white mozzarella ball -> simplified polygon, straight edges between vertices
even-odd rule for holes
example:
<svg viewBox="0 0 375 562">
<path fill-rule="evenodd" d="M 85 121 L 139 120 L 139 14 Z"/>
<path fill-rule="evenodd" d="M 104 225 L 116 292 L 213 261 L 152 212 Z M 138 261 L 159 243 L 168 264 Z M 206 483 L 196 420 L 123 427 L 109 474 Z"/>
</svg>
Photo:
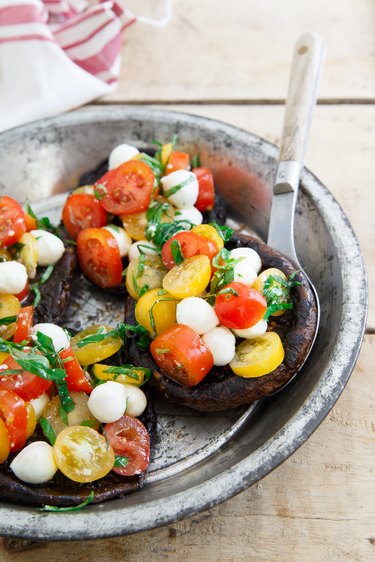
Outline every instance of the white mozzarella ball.
<svg viewBox="0 0 375 562">
<path fill-rule="evenodd" d="M 125 413 L 130 416 L 137 417 L 141 415 L 144 411 L 147 405 L 147 399 L 145 393 L 141 389 L 134 385 L 130 384 L 123 384 L 126 392 L 126 408 Z"/>
<path fill-rule="evenodd" d="M 254 270 L 258 273 L 261 269 L 262 265 L 260 256 L 256 251 L 250 248 L 244 247 L 239 247 L 241 248 L 236 248 L 230 251 L 230 257 L 235 259 L 242 258 L 246 258 L 251 263 Z"/>
<path fill-rule="evenodd" d="M 219 324 L 219 320 L 213 307 L 203 299 L 198 297 L 188 297 L 178 302 L 176 309 L 176 315 L 177 323 L 186 325 L 190 327 L 199 334 L 203 334 L 213 329 Z"/>
<path fill-rule="evenodd" d="M 50 400 L 49 396 L 45 393 L 42 393 L 38 398 L 32 399 L 31 398 L 30 403 L 34 409 L 37 420 L 42 416 L 47 405 Z"/>
<path fill-rule="evenodd" d="M 164 194 L 172 204 L 180 209 L 193 207 L 198 198 L 199 186 L 196 175 L 192 172 L 185 170 L 177 170 L 160 179 L 164 190 Z M 175 193 L 168 195 L 168 191 L 178 186 L 181 186 Z"/>
<path fill-rule="evenodd" d="M 15 261 L 9 261 L 7 262 L 0 262 L 0 293 L 13 294 L 17 294 L 21 292 L 25 287 L 28 279 L 26 267 L 22 264 Z"/>
<path fill-rule="evenodd" d="M 140 240 L 135 242 L 130 246 L 128 256 L 129 260 L 133 260 L 141 255 L 141 253 L 148 255 L 157 255 L 157 249 L 155 245 L 147 240 Z M 140 245 L 140 250 L 139 248 Z"/>
<path fill-rule="evenodd" d="M 125 144 L 120 144 L 112 150 L 109 156 L 109 170 L 116 168 L 125 162 L 131 159 L 138 154 L 139 154 L 139 150 L 135 147 L 131 145 Z"/>
<path fill-rule="evenodd" d="M 37 333 L 39 332 L 51 338 L 52 340 L 55 351 L 58 352 L 62 349 L 67 349 L 70 345 L 70 341 L 68 336 L 64 329 L 54 324 L 50 323 L 40 323 L 33 326 L 31 330 L 31 335 L 32 339 L 37 340 Z"/>
<path fill-rule="evenodd" d="M 47 231 L 43 230 L 34 230 L 30 232 L 36 240 L 38 249 L 37 265 L 42 266 L 54 265 L 62 256 L 65 250 L 64 245 L 61 239 L 55 235 Z"/>
<path fill-rule="evenodd" d="M 267 331 L 267 321 L 263 319 L 254 325 L 248 328 L 240 329 L 232 329 L 233 333 L 240 338 L 251 339 L 261 336 Z"/>
<path fill-rule="evenodd" d="M 186 228 L 190 228 L 191 223 L 194 225 L 198 225 L 202 224 L 203 220 L 203 216 L 201 212 L 197 208 L 193 206 L 193 207 L 184 208 L 177 211 L 175 215 L 175 221 L 181 222 L 182 221 L 187 221 Z"/>
<path fill-rule="evenodd" d="M 94 417 L 99 421 L 103 423 L 110 423 L 118 420 L 124 414 L 126 407 L 126 390 L 122 384 L 113 381 L 109 381 L 95 387 L 91 393 L 87 403 L 88 408 Z"/>
<path fill-rule="evenodd" d="M 132 239 L 124 229 L 115 225 L 109 225 L 102 227 L 112 234 L 116 241 L 120 252 L 120 256 L 123 257 L 127 256 L 132 243 Z"/>
<path fill-rule="evenodd" d="M 53 451 L 53 447 L 44 441 L 37 441 L 30 444 L 20 451 L 9 466 L 17 477 L 24 482 L 34 484 L 38 484 L 46 482 L 52 479 L 58 468 L 55 461 Z"/>
<path fill-rule="evenodd" d="M 235 355 L 235 344 L 236 342 L 235 337 L 229 329 L 223 326 L 218 326 L 208 332 L 201 337 L 212 353 L 215 366 L 223 366 L 231 362 Z"/>
<path fill-rule="evenodd" d="M 233 281 L 240 282 L 252 286 L 257 278 L 257 273 L 253 267 L 253 260 L 247 259 L 249 258 L 245 258 L 234 265 L 233 271 L 234 277 Z"/>
</svg>

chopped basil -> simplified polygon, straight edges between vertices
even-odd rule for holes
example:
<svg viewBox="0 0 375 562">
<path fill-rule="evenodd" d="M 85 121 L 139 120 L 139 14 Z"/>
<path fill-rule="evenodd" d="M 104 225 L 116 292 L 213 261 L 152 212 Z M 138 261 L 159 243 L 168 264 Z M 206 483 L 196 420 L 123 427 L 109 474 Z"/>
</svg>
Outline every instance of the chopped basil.
<svg viewBox="0 0 375 562">
<path fill-rule="evenodd" d="M 49 505 L 43 505 L 40 509 L 42 510 L 40 511 L 59 512 L 63 512 L 76 511 L 80 510 L 92 502 L 95 496 L 94 491 L 91 491 L 89 495 L 86 500 L 79 504 L 79 505 L 67 507 L 61 507 Z"/>
<path fill-rule="evenodd" d="M 40 289 L 39 287 L 45 283 L 50 277 L 53 271 L 54 267 L 54 265 L 48 265 L 45 270 L 40 277 L 36 282 L 30 285 L 30 289 L 34 292 L 35 296 L 34 303 L 33 302 L 35 308 L 39 304 L 41 297 Z"/>
<path fill-rule="evenodd" d="M 94 188 L 94 195 L 96 199 L 100 201 L 101 200 L 104 198 L 107 193 L 107 189 L 105 185 L 100 183 L 98 184 L 96 184 Z"/>
<path fill-rule="evenodd" d="M 191 166 L 192 168 L 196 168 L 201 166 L 200 156 L 201 155 L 197 154 L 196 155 L 195 154 L 191 160 Z"/>
<path fill-rule="evenodd" d="M 84 420 L 79 424 L 82 426 L 87 427 L 96 428 L 97 424 L 98 423 L 93 420 Z M 103 382 L 105 382 L 104 380 Z"/>
<path fill-rule="evenodd" d="M 231 238 L 234 230 L 229 227 L 224 225 L 220 225 L 216 223 L 209 223 L 209 225 L 214 227 L 221 238 L 223 239 L 224 243 L 228 242 Z"/>
<path fill-rule="evenodd" d="M 173 259 L 176 265 L 177 265 L 181 264 L 184 260 L 184 258 L 182 252 L 180 242 L 175 239 L 171 241 L 170 248 L 172 255 Z"/>
<path fill-rule="evenodd" d="M 119 455 L 115 455 L 114 467 L 126 467 L 129 461 L 128 457 L 121 456 Z"/>
<path fill-rule="evenodd" d="M 285 279 L 279 275 L 269 275 L 265 281 L 263 287 L 263 294 L 267 302 L 267 310 L 264 317 L 266 320 L 275 312 L 283 310 L 289 310 L 293 308 L 293 302 L 290 295 L 291 289 L 294 286 L 301 285 L 301 283 L 295 280 L 295 275 L 299 272 L 295 272 L 290 275 L 289 279 Z"/>
<path fill-rule="evenodd" d="M 179 191 L 183 188 L 189 185 L 193 182 L 197 180 L 196 179 L 194 175 L 190 175 L 187 179 L 176 185 L 167 190 L 164 191 L 164 195 L 169 198 L 172 194 L 173 195 Z"/>
<path fill-rule="evenodd" d="M 45 436 L 49 442 L 52 446 L 55 444 L 56 438 L 55 432 L 49 421 L 46 418 L 42 417 L 39 420 L 42 430 Z"/>
<path fill-rule="evenodd" d="M 7 316 L 9 317 L 4 317 L 0 319 L 0 325 L 8 325 L 17 321 L 17 316 Z"/>
<path fill-rule="evenodd" d="M 218 295 L 229 294 L 233 295 L 234 296 L 238 296 L 239 294 L 236 290 L 231 287 L 226 287 L 218 292 Z"/>
</svg>

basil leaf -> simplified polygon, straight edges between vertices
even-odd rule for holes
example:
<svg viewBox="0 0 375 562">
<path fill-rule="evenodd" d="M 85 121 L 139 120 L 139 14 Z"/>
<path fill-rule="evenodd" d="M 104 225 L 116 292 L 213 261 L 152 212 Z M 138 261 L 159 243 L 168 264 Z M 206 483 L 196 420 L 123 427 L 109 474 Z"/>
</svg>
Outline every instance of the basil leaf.
<svg viewBox="0 0 375 562">
<path fill-rule="evenodd" d="M 17 321 L 17 317 L 16 315 L 14 316 L 10 316 L 1 318 L 0 321 L 0 325 L 8 325 Z"/>
<path fill-rule="evenodd" d="M 63 512 L 76 511 L 80 510 L 92 502 L 95 496 L 94 491 L 91 491 L 89 495 L 86 500 L 79 504 L 79 505 L 67 507 L 61 507 L 49 505 L 43 505 L 40 509 L 42 510 L 40 511 L 59 512 Z"/>
<path fill-rule="evenodd" d="M 129 461 L 128 457 L 121 456 L 119 455 L 115 455 L 114 467 L 125 467 L 127 466 Z"/>
<path fill-rule="evenodd" d="M 164 191 L 164 193 L 165 197 L 169 197 L 173 195 L 179 191 L 183 188 L 189 185 L 195 181 L 197 180 L 193 174 L 192 176 L 190 176 L 185 180 L 169 189 Z"/>
<path fill-rule="evenodd" d="M 172 255 L 173 259 L 176 265 L 177 265 L 181 264 L 184 260 L 184 258 L 182 252 L 180 242 L 175 239 L 171 241 L 170 248 Z"/>
<path fill-rule="evenodd" d="M 231 238 L 234 230 L 229 227 L 224 225 L 220 225 L 216 223 L 209 223 L 210 226 L 213 226 L 221 238 L 223 239 L 224 243 L 228 242 Z"/>
<path fill-rule="evenodd" d="M 46 418 L 42 417 L 39 420 L 42 430 L 45 436 L 49 442 L 52 446 L 54 445 L 56 440 L 56 436 L 53 428 L 50 423 Z"/>
<path fill-rule="evenodd" d="M 201 155 L 197 154 L 196 155 L 195 154 L 191 160 L 191 168 L 196 168 L 201 166 L 200 156 Z"/>
</svg>

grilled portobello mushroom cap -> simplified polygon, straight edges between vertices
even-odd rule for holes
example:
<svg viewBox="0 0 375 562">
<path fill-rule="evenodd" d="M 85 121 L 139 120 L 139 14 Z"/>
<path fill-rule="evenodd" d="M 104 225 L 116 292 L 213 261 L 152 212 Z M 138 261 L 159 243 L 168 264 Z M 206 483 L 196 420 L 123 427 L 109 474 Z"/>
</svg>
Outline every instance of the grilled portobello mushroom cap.
<svg viewBox="0 0 375 562">
<path fill-rule="evenodd" d="M 150 353 L 140 350 L 133 335 L 129 335 L 128 349 L 129 359 L 132 363 L 151 368 L 153 372 L 153 387 L 168 400 L 201 411 L 224 411 L 238 406 L 250 404 L 279 390 L 292 379 L 303 364 L 314 340 L 317 323 L 317 305 L 310 286 L 302 272 L 297 272 L 295 279 L 302 284 L 292 288 L 293 309 L 278 317 L 270 317 L 269 329 L 277 332 L 282 340 L 285 352 L 284 362 L 273 372 L 258 378 L 245 378 L 235 375 L 228 366 L 222 367 L 214 367 L 201 383 L 193 387 L 187 388 L 173 381 L 160 372 Z M 258 252 L 261 258 L 263 269 L 274 267 L 280 269 L 288 276 L 296 271 L 294 265 L 284 256 L 256 238 L 236 233 L 227 245 L 228 249 L 247 246 Z M 133 324 L 135 303 L 129 296 L 126 301 L 126 321 Z"/>
</svg>

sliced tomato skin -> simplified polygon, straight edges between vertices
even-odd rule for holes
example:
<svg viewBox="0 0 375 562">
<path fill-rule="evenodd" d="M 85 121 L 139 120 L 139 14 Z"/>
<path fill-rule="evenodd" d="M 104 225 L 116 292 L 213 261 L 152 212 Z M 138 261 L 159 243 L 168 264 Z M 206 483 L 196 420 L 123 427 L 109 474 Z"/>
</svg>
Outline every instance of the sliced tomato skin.
<svg viewBox="0 0 375 562">
<path fill-rule="evenodd" d="M 27 421 L 28 417 L 27 410 L 24 400 L 12 391 L 5 388 L 0 388 L 0 414 L 6 426 L 10 440 L 10 452 L 18 452 L 25 444 L 27 436 Z"/>
<path fill-rule="evenodd" d="M 21 302 L 26 298 L 29 292 L 30 288 L 28 281 L 27 281 L 23 290 L 19 293 L 14 296 Z"/>
<path fill-rule="evenodd" d="M 63 365 L 66 372 L 66 380 L 69 391 L 84 392 L 90 394 L 93 389 L 91 385 L 87 379 L 84 371 L 78 361 L 71 347 L 59 351 L 59 355 L 61 359 L 69 359 L 69 361 L 65 361 Z"/>
<path fill-rule="evenodd" d="M 169 157 L 168 162 L 166 166 L 165 175 L 167 175 L 175 171 L 180 170 L 190 170 L 190 157 L 188 153 L 184 152 L 176 151 L 172 151 Z"/>
<path fill-rule="evenodd" d="M 15 332 L 13 338 L 14 343 L 19 343 L 25 340 L 29 340 L 30 336 L 30 332 L 33 324 L 33 316 L 34 308 L 31 304 L 30 306 L 22 307 L 18 315 Z"/>
<path fill-rule="evenodd" d="M 170 270 L 176 265 L 172 254 L 171 247 L 172 241 L 175 240 L 179 242 L 182 256 L 185 259 L 198 255 L 206 255 L 211 261 L 218 252 L 218 249 L 216 245 L 213 241 L 194 232 L 189 231 L 187 232 L 180 232 L 171 237 L 164 245 L 162 249 L 162 254 L 161 254 L 164 265 Z"/>
<path fill-rule="evenodd" d="M 254 289 L 254 288 L 239 282 L 233 282 L 224 287 L 225 292 L 219 292 L 215 300 L 215 311 L 221 323 L 228 328 L 240 329 L 247 328 L 254 325 L 262 319 L 267 309 L 267 302 L 263 295 Z"/>
<path fill-rule="evenodd" d="M 29 401 L 39 397 L 51 387 L 52 381 L 41 378 L 25 370 L 10 356 L 1 363 L 0 372 L 0 387 L 12 391 L 25 401 Z M 1 376 L 1 372 L 6 369 L 17 370 L 21 371 L 19 375 L 9 375 Z"/>
<path fill-rule="evenodd" d="M 157 364 L 164 374 L 176 382 L 188 387 L 195 386 L 206 376 L 213 366 L 213 358 L 211 352 L 202 339 L 193 329 L 185 325 L 177 324 L 155 338 L 150 345 L 150 350 Z"/>
<path fill-rule="evenodd" d="M 95 195 L 84 193 L 70 195 L 63 208 L 62 215 L 62 219 L 65 227 L 71 236 L 76 239 L 80 231 L 89 227 L 98 228 L 106 225 L 107 221 L 107 214 L 100 202 L 95 196 Z"/>
<path fill-rule="evenodd" d="M 118 246 L 116 240 L 112 234 L 103 228 L 87 228 L 79 232 L 77 239 L 77 247 L 80 266 L 84 274 L 99 287 L 106 288 L 115 286 L 121 283 L 122 279 L 122 263 Z"/>
<path fill-rule="evenodd" d="M 199 190 L 198 197 L 195 206 L 199 211 L 204 212 L 212 209 L 214 205 L 215 201 L 215 192 L 213 176 L 209 168 L 199 167 L 192 170 L 196 175 L 198 180 Z"/>
<path fill-rule="evenodd" d="M 3 248 L 10 246 L 16 242 L 26 231 L 26 224 L 25 213 L 21 205 L 16 200 L 6 195 L 0 196 L 0 243 Z"/>
<path fill-rule="evenodd" d="M 119 420 L 105 425 L 104 432 L 109 443 L 113 449 L 116 455 L 123 456 L 128 458 L 128 464 L 124 467 L 114 467 L 113 471 L 123 476 L 131 476 L 145 472 L 149 463 L 150 453 L 150 439 L 147 430 L 140 420 L 124 414 Z"/>
<path fill-rule="evenodd" d="M 101 200 L 101 204 L 107 212 L 115 214 L 128 214 L 137 213 L 146 210 L 149 206 L 154 185 L 155 177 L 150 167 L 140 160 L 129 160 L 116 169 L 107 177 L 103 177 L 106 194 Z"/>
</svg>

